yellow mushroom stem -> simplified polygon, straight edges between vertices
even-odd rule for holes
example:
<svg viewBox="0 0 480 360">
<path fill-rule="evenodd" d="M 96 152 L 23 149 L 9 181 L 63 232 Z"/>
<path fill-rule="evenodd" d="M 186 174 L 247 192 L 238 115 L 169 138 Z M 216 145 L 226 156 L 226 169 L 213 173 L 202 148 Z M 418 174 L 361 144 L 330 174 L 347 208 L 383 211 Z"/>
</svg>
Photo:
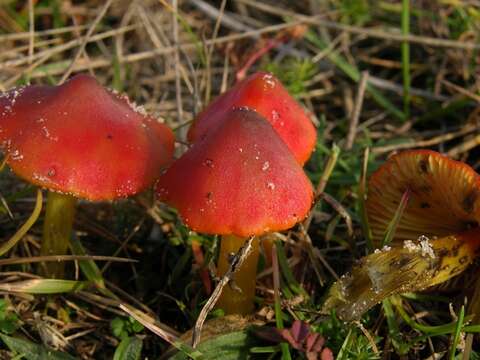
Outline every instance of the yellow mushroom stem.
<svg viewBox="0 0 480 360">
<path fill-rule="evenodd" d="M 443 282 L 461 273 L 475 258 L 480 250 L 480 228 L 475 228 L 464 232 L 436 239 L 429 239 L 423 236 L 415 241 L 405 241 L 380 250 L 361 259 L 359 264 L 354 266 L 351 272 L 344 276 L 332 286 L 328 294 L 322 310 L 327 313 L 334 310 L 341 319 L 348 321 L 359 319 L 365 311 L 391 295 L 415 291 L 419 291 Z"/>
<path fill-rule="evenodd" d="M 77 200 L 74 196 L 49 191 L 47 199 L 46 210 L 44 222 L 43 236 L 40 253 L 42 255 L 65 255 L 69 247 L 73 224 L 75 209 Z M 64 262 L 49 262 L 44 265 L 44 272 L 45 276 L 53 278 L 64 278 Z"/>
<path fill-rule="evenodd" d="M 240 314 L 244 315 L 252 313 L 254 308 L 254 302 L 257 267 L 259 255 L 259 238 L 255 237 L 252 244 L 252 250 L 248 257 L 234 276 L 234 284 L 239 290 L 229 286 L 225 287 L 215 307 L 224 309 L 225 314 Z M 229 268 L 231 255 L 237 253 L 240 248 L 244 245 L 246 238 L 230 235 L 222 237 L 221 242 L 220 251 L 217 269 L 217 274 L 219 277 L 224 275 Z"/>
<path fill-rule="evenodd" d="M 261 237 L 261 246 L 265 260 L 265 268 L 270 268 L 272 265 L 272 259 L 273 247 L 274 243 L 278 238 L 272 233 L 265 235 Z"/>
</svg>

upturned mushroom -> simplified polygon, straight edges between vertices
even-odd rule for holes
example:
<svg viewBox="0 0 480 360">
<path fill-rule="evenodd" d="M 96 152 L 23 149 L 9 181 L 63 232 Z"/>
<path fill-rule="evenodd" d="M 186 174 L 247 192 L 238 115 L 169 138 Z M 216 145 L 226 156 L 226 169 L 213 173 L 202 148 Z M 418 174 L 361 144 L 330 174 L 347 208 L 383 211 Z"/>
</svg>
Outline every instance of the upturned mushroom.
<svg viewBox="0 0 480 360">
<path fill-rule="evenodd" d="M 110 200 L 129 196 L 147 188 L 159 177 L 162 167 L 170 162 L 173 154 L 174 136 L 170 129 L 131 104 L 126 97 L 115 94 L 105 89 L 92 76 L 78 75 L 59 86 L 29 86 L 12 90 L 0 95 L 0 140 L 9 166 L 19 176 L 28 182 L 49 189 L 41 250 L 42 255 L 59 255 L 67 253 L 77 197 L 93 200 Z M 48 264 L 47 275 L 61 278 L 63 271 L 63 264 Z"/>
<path fill-rule="evenodd" d="M 195 142 L 189 150 L 173 164 L 159 180 L 157 187 L 157 193 L 160 199 L 178 210 L 184 222 L 193 230 L 201 233 L 222 235 L 218 269 L 220 276 L 226 271 L 229 265 L 228 259 L 231 252 L 236 252 L 244 243 L 246 237 L 262 235 L 269 232 L 289 229 L 306 216 L 312 204 L 313 194 L 311 183 L 285 144 L 266 120 L 255 112 L 241 107 L 224 114 L 225 118 L 205 136 Z M 258 252 L 258 239 L 254 240 L 254 250 L 235 276 L 235 283 L 242 289 L 241 293 L 226 287 L 218 305 L 227 313 L 250 313 L 253 309 L 253 303 Z"/>
<path fill-rule="evenodd" d="M 308 160 L 314 148 L 316 140 L 316 130 L 311 121 L 301 106 L 288 92 L 278 79 L 268 72 L 257 72 L 243 80 L 217 98 L 202 111 L 197 117 L 189 130 L 188 137 L 190 142 L 194 142 L 203 137 L 225 118 L 225 113 L 234 108 L 245 107 L 254 110 L 264 117 L 274 128 L 293 154 L 297 161 L 302 165 Z"/>
<path fill-rule="evenodd" d="M 427 150 L 414 150 L 403 152 L 393 156 L 372 175 L 369 181 L 366 209 L 374 243 L 378 246 L 382 244 L 388 225 L 394 217 L 403 194 L 409 191 L 409 199 L 403 214 L 398 223 L 392 242 L 386 246 L 365 257 L 346 275 L 332 287 L 324 306 L 325 312 L 335 308 L 339 316 L 346 320 L 359 318 L 366 310 L 390 295 L 412 291 L 422 290 L 445 281 L 461 273 L 476 257 L 480 250 L 480 176 L 470 167 L 464 163 L 452 160 L 436 152 Z"/>
</svg>

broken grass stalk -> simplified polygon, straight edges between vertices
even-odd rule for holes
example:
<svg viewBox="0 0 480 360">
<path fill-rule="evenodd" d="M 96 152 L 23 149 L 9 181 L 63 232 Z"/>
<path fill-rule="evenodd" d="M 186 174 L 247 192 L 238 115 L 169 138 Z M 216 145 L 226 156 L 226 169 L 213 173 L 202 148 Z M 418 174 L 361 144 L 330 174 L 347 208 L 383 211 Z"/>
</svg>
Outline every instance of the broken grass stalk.
<svg viewBox="0 0 480 360">
<path fill-rule="evenodd" d="M 333 285 L 321 312 L 329 313 L 332 309 L 336 309 L 338 316 L 345 320 L 356 320 L 366 311 L 384 299 L 394 294 L 399 294 L 412 291 L 419 291 L 443 282 L 460 273 L 475 259 L 471 254 L 480 248 L 480 229 L 476 228 L 458 234 L 432 240 L 424 239 L 417 243 L 405 241 L 403 248 L 396 244 L 377 251 L 361 259 L 349 274 L 345 275 Z M 457 259 L 462 259 L 461 263 Z"/>
<path fill-rule="evenodd" d="M 445 281 L 465 270 L 477 256 L 480 250 L 480 198 L 478 194 L 480 190 L 480 176 L 467 164 L 452 160 L 436 152 L 427 150 L 412 150 L 394 155 L 371 176 L 366 208 L 374 243 L 381 244 L 385 238 L 385 233 L 391 234 L 392 240 L 390 244 L 361 260 L 352 271 L 333 286 L 323 309 L 337 309 L 344 319 L 356 319 L 372 306 L 391 295 L 411 291 L 418 291 Z M 404 205 L 409 197 L 408 206 Z"/>
</svg>

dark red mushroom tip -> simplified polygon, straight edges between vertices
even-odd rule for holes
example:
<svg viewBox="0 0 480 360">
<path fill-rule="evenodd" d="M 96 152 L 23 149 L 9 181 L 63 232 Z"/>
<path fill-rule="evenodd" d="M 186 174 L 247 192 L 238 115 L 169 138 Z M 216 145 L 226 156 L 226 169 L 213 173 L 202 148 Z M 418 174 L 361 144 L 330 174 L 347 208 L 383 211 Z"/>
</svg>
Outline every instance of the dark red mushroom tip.
<svg viewBox="0 0 480 360">
<path fill-rule="evenodd" d="M 288 229 L 306 216 L 312 204 L 313 194 L 311 183 L 287 147 L 269 123 L 254 111 L 243 109 L 237 109 L 224 114 L 225 118 L 218 126 L 197 142 L 162 175 L 157 184 L 157 193 L 160 199 L 177 208 L 184 222 L 193 230 L 204 233 L 227 235 L 231 234 L 243 237 Z"/>
<path fill-rule="evenodd" d="M 309 158 L 314 148 L 316 141 L 316 130 L 311 121 L 303 109 L 298 103 L 288 92 L 278 79 L 268 72 L 258 72 L 245 79 L 217 98 L 198 115 L 191 127 L 188 134 L 189 142 L 195 142 L 205 136 L 209 130 L 215 126 L 223 119 L 226 112 L 234 108 L 244 107 L 254 110 L 267 119 L 294 155 L 298 163 L 303 165 Z"/>
<path fill-rule="evenodd" d="M 8 160 L 8 164 L 16 174 L 28 181 L 53 191 L 70 194 L 91 200 L 108 200 L 132 195 L 148 187 L 159 177 L 161 169 L 171 161 L 174 147 L 174 135 L 168 127 L 146 114 L 129 102 L 127 97 L 116 94 L 102 87 L 93 77 L 86 75 L 78 75 L 59 86 L 43 86 L 35 85 L 14 89 L 0 95 L 0 141 Z"/>
</svg>

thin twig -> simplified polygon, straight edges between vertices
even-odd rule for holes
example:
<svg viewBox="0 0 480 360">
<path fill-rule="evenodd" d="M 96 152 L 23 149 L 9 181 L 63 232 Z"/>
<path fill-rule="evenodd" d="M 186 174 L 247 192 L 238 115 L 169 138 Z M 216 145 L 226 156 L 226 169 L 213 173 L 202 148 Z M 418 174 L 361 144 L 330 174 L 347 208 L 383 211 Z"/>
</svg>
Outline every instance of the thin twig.
<svg viewBox="0 0 480 360">
<path fill-rule="evenodd" d="M 35 53 L 31 59 L 36 60 L 43 58 L 48 55 L 52 56 L 71 49 L 75 47 L 80 45 L 86 39 L 87 43 L 89 43 L 101 40 L 137 29 L 138 25 L 130 25 L 117 29 L 111 30 L 96 34 L 88 39 L 85 37 L 76 38 L 66 43 L 50 48 L 40 52 Z M 28 57 L 22 56 L 18 58 L 10 60 L 0 63 L 0 70 L 9 69 L 17 67 L 28 63 Z"/>
<path fill-rule="evenodd" d="M 79 26 L 71 26 L 53 29 L 49 29 L 41 31 L 34 32 L 33 36 L 38 37 L 44 36 L 59 35 L 70 32 L 75 31 L 80 31 L 86 29 L 88 25 L 81 25 Z M 0 42 L 20 40 L 27 39 L 31 36 L 31 32 L 21 32 L 17 33 L 7 34 L 0 35 Z"/>
<path fill-rule="evenodd" d="M 252 30 L 249 26 L 243 24 L 230 15 L 225 13 L 222 9 L 225 6 L 221 5 L 220 10 L 214 7 L 206 2 L 202 0 L 190 0 L 191 5 L 192 4 L 208 16 L 213 19 L 215 19 L 220 22 L 224 26 L 236 31 L 241 32 Z"/>
<path fill-rule="evenodd" d="M 319 264 L 316 260 L 316 257 L 314 253 L 314 247 L 311 238 L 306 231 L 304 226 L 301 224 L 299 224 L 299 228 L 301 233 L 302 234 L 306 244 L 306 249 L 308 256 L 320 285 L 320 286 L 324 286 L 325 282 L 325 281 L 321 273 Z"/>
<path fill-rule="evenodd" d="M 156 325 L 156 320 L 139 310 L 135 309 L 128 305 L 120 303 L 119 308 L 136 320 L 155 334 L 172 345 L 176 346 L 176 344 L 179 339 L 175 336 Z"/>
<path fill-rule="evenodd" d="M 34 53 L 34 44 L 35 38 L 34 34 L 35 32 L 34 11 L 34 4 L 33 0 L 29 0 L 28 2 L 29 18 L 29 39 L 28 60 L 29 64 L 33 62 L 32 58 Z"/>
<path fill-rule="evenodd" d="M 449 150 L 447 153 L 448 156 L 454 158 L 458 157 L 459 155 L 468 151 L 480 145 L 480 135 L 477 135 L 472 138 L 468 140 L 463 142 Z"/>
<path fill-rule="evenodd" d="M 253 30 L 248 32 L 229 35 L 215 39 L 209 39 L 204 42 L 205 46 L 212 44 L 218 45 L 247 38 L 255 38 L 259 35 L 278 31 L 296 26 L 303 23 L 300 20 L 292 22 L 268 26 L 258 30 Z M 167 46 L 160 49 L 154 49 L 146 51 L 134 53 L 125 56 L 121 59 L 118 60 L 120 64 L 136 62 L 144 60 L 147 60 L 160 55 L 168 55 L 174 52 L 178 48 L 174 46 Z M 107 67 L 111 66 L 111 59 L 99 58 L 91 61 L 87 64 L 75 64 L 72 71 L 79 71 L 90 68 L 94 69 L 102 67 Z M 52 68 L 33 73 L 31 77 L 43 77 L 57 74 L 63 72 L 63 69 L 59 68 Z M 179 50 L 183 52 L 197 50 L 197 44 L 193 42 L 189 42 L 179 46 Z M 44 62 L 54 54 L 52 53 L 45 59 L 42 58 L 40 64 Z M 15 81 L 8 81 L 10 84 L 15 82 L 20 76 L 16 74 Z M 2 64 L 0 64 L 0 69 L 2 69 Z"/>
<path fill-rule="evenodd" d="M 230 265 L 226 273 L 220 280 L 210 297 L 203 307 L 195 324 L 192 334 L 192 345 L 194 349 L 200 341 L 203 324 L 208 314 L 213 308 L 218 300 L 222 292 L 224 287 L 232 281 L 235 273 L 239 270 L 245 260 L 249 255 L 252 249 L 252 244 L 255 236 L 251 236 L 234 256 Z"/>
<path fill-rule="evenodd" d="M 39 59 L 22 71 L 18 73 L 4 83 L 4 87 L 8 88 L 13 85 L 25 74 L 29 73 L 31 78 L 34 77 L 43 77 L 58 74 L 63 72 L 63 68 L 56 71 L 42 71 L 38 73 L 32 71 L 33 70 L 50 59 L 54 55 L 74 47 L 78 45 L 79 39 L 76 39 L 71 42 L 64 45 L 61 45 L 41 53 L 34 54 L 34 58 L 39 55 L 43 55 Z M 90 40 L 94 39 L 97 40 L 117 34 L 125 31 L 125 29 L 120 29 L 118 30 L 113 30 L 92 38 Z M 89 61 L 87 64 L 83 64 L 80 66 L 75 65 L 72 71 L 88 69 L 94 69 L 93 62 Z M 105 66 L 111 66 L 111 59 L 105 62 Z M 11 62 L 0 64 L 0 70 L 6 65 Z"/>
<path fill-rule="evenodd" d="M 380 356 L 380 353 L 376 344 L 371 334 L 370 333 L 363 325 L 360 321 L 355 321 L 356 326 L 359 328 L 368 340 L 371 346 L 374 353 L 378 356 Z"/>
<path fill-rule="evenodd" d="M 104 16 L 108 10 L 113 1 L 114 0 L 107 0 L 100 11 L 88 30 L 86 35 L 83 41 L 77 51 L 72 61 L 59 82 L 61 84 L 66 81 L 72 72 L 75 64 L 83 53 L 90 37 L 91 37 L 97 26 Z"/>
<path fill-rule="evenodd" d="M 214 48 L 213 44 L 208 47 L 206 51 L 206 75 L 205 98 L 205 103 L 209 103 L 211 96 L 211 88 L 212 76 L 211 67 L 212 61 L 211 61 Z M 226 4 L 226 0 L 222 0 L 222 2 L 220 6 L 220 10 L 216 10 L 218 14 L 214 29 L 211 39 L 216 39 L 219 31 L 221 22 L 223 18 Z M 204 3 L 200 0 L 192 0 L 194 1 Z M 211 5 L 205 4 L 209 6 Z"/>
<path fill-rule="evenodd" d="M 334 169 L 339 156 L 340 150 L 338 146 L 334 145 L 331 153 L 327 161 L 323 172 L 317 185 L 315 192 L 315 196 L 317 200 L 320 199 L 320 196 L 323 192 Z M 313 211 L 311 211 L 308 217 L 304 220 L 303 225 L 307 233 L 313 218 Z M 314 206 L 318 203 L 315 202 Z"/>
<path fill-rule="evenodd" d="M 336 22 L 324 20 L 324 15 L 311 16 L 299 15 L 298 13 L 282 9 L 276 5 L 274 6 L 262 2 L 250 0 L 237 0 L 250 6 L 269 13 L 281 16 L 288 16 L 295 19 L 299 19 L 306 24 L 316 25 L 336 30 L 344 31 L 365 36 L 370 37 L 393 41 L 414 43 L 427 46 L 451 48 L 467 50 L 475 50 L 480 49 L 480 44 L 472 42 L 465 42 L 454 40 L 435 38 L 410 34 L 406 35 L 392 31 L 388 31 L 343 24 Z"/>
<path fill-rule="evenodd" d="M 367 83 L 368 81 L 369 75 L 367 71 L 361 72 L 361 77 L 359 82 L 357 94 L 352 114 L 350 121 L 349 128 L 345 145 L 345 150 L 350 150 L 352 149 L 357 131 L 357 128 L 361 111 L 363 106 L 363 101 Z"/>
<path fill-rule="evenodd" d="M 448 87 L 470 98 L 476 102 L 476 103 L 480 104 L 480 96 L 471 91 L 468 90 L 449 81 L 445 80 L 443 80 L 442 83 L 446 85 Z"/>
<path fill-rule="evenodd" d="M 330 266 L 328 262 L 323 255 L 320 250 L 316 247 L 314 247 L 313 250 L 315 254 L 325 267 L 335 279 L 337 282 L 340 278 L 333 268 Z"/>
<path fill-rule="evenodd" d="M 440 135 L 429 139 L 416 141 L 414 140 L 405 143 L 395 144 L 378 147 L 373 148 L 372 152 L 376 154 L 380 154 L 398 150 L 401 150 L 413 148 L 429 147 L 435 145 L 449 141 L 456 138 L 467 134 L 475 131 L 479 128 L 474 124 L 469 124 L 462 129 L 458 131 Z M 463 143 L 459 145 L 463 145 Z"/>
<path fill-rule="evenodd" d="M 18 258 L 0 259 L 0 266 L 29 263 L 46 262 L 74 261 L 81 260 L 109 261 L 120 262 L 130 262 L 134 263 L 138 260 L 117 257 L 113 256 L 100 256 L 78 255 L 49 255 L 45 256 L 33 256 L 25 258 Z"/>
<path fill-rule="evenodd" d="M 180 63 L 179 49 L 178 18 L 178 4 L 177 0 L 172 0 L 172 4 L 173 10 L 172 14 L 173 28 L 173 38 L 175 50 L 174 49 L 174 54 L 175 82 L 176 96 L 177 114 L 179 123 L 183 121 L 183 110 L 182 93 L 180 73 L 179 65 Z"/>
<path fill-rule="evenodd" d="M 404 91 L 403 98 L 404 112 L 407 120 L 410 116 L 410 100 L 411 102 L 410 93 L 411 82 L 410 65 L 410 43 L 407 41 L 403 41 L 401 45 L 402 67 L 403 87 Z M 410 31 L 410 0 L 402 0 L 402 12 L 401 21 L 402 35 L 408 36 Z"/>
<path fill-rule="evenodd" d="M 130 233 L 115 252 L 114 252 L 113 256 L 114 258 L 125 248 L 128 243 L 140 229 L 145 221 L 145 217 L 143 217 L 140 221 L 133 229 Z M 102 275 L 106 271 L 111 264 L 111 261 L 107 261 L 101 270 Z M 131 261 L 133 260 L 129 259 L 127 259 Z"/>
<path fill-rule="evenodd" d="M 340 216 L 345 220 L 347 227 L 348 234 L 351 238 L 353 235 L 353 226 L 351 217 L 347 210 L 343 207 L 343 205 L 330 195 L 325 192 L 321 192 L 323 193 L 319 196 L 322 198 L 331 206 L 335 209 Z"/>
<path fill-rule="evenodd" d="M 392 91 L 402 96 L 404 95 L 404 90 L 403 86 L 396 83 L 390 80 L 385 79 L 371 75 L 369 75 L 368 83 L 380 89 Z M 432 92 L 422 89 L 410 87 L 410 95 L 413 96 L 422 97 L 429 100 L 439 101 L 443 102 L 451 100 L 451 97 L 444 95 L 440 94 L 436 94 Z"/>
</svg>

